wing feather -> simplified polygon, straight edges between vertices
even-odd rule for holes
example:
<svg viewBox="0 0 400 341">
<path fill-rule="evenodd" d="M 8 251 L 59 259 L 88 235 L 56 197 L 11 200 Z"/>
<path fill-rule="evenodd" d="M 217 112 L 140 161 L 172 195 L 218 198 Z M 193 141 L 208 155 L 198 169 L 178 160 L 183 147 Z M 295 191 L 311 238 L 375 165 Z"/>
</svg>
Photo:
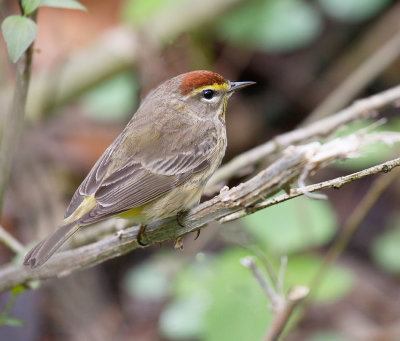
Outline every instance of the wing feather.
<svg viewBox="0 0 400 341">
<path fill-rule="evenodd" d="M 174 141 L 169 141 L 165 139 L 146 139 L 146 136 L 154 136 L 161 133 L 154 132 L 155 127 L 161 127 L 150 122 L 146 125 L 140 122 L 141 134 L 136 134 L 132 130 L 126 135 L 126 129 L 135 129 L 133 119 L 124 131 L 104 153 L 89 173 L 74 195 L 66 213 L 66 218 L 76 209 L 87 195 L 93 195 L 99 204 L 78 220 L 80 225 L 90 224 L 109 216 L 117 214 L 145 204 L 159 197 L 188 180 L 193 175 L 209 166 L 212 162 L 217 141 L 211 131 L 214 127 L 202 127 L 184 126 L 180 123 L 179 129 L 186 129 L 189 142 L 191 134 L 196 133 L 202 135 L 201 143 L 194 145 L 190 143 L 184 143 L 183 150 L 177 153 L 174 149 Z M 140 136 L 135 140 L 127 140 L 127 136 Z M 159 150 L 158 156 L 155 150 Z M 148 133 L 143 133 L 147 129 Z M 197 133 L 193 129 L 198 129 Z"/>
</svg>

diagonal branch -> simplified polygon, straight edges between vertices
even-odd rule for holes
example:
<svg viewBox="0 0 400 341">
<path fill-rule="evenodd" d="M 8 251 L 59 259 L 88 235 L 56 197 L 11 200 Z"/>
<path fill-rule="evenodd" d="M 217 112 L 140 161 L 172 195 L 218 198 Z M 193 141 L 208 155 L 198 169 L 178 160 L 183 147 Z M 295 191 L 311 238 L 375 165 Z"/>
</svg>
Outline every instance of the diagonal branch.
<svg viewBox="0 0 400 341">
<path fill-rule="evenodd" d="M 20 254 L 22 255 L 25 251 L 25 249 L 21 243 L 17 240 L 10 234 L 0 225 L 0 242 L 4 245 L 10 250 L 14 252 L 16 255 Z"/>
<path fill-rule="evenodd" d="M 218 195 L 192 209 L 183 219 L 184 227 L 180 226 L 174 218 L 167 219 L 149 224 L 143 237 L 142 241 L 149 245 L 170 240 L 200 229 L 212 221 L 221 220 L 227 216 L 232 220 L 254 212 L 263 208 L 262 204 L 258 205 L 263 199 L 276 193 L 298 178 L 306 169 L 314 171 L 325 167 L 338 158 L 359 152 L 362 147 L 379 140 L 388 144 L 393 142 L 400 141 L 400 134 L 392 133 L 376 133 L 371 135 L 355 134 L 322 144 L 316 142 L 296 147 L 289 147 L 281 158 L 252 178 L 236 187 L 224 190 Z M 56 254 L 44 266 L 32 270 L 28 267 L 18 266 L 8 266 L 0 269 L 0 291 L 8 289 L 19 284 L 27 284 L 30 280 L 65 276 L 73 271 L 90 267 L 112 258 L 117 257 L 140 247 L 136 239 L 139 227 L 132 227 L 118 233 L 91 244 Z M 355 174 L 350 175 L 329 185 L 317 185 L 313 188 L 303 188 L 291 190 L 298 195 L 327 187 L 339 186 L 362 177 L 380 172 L 387 172 L 400 165 L 400 157 Z"/>
</svg>

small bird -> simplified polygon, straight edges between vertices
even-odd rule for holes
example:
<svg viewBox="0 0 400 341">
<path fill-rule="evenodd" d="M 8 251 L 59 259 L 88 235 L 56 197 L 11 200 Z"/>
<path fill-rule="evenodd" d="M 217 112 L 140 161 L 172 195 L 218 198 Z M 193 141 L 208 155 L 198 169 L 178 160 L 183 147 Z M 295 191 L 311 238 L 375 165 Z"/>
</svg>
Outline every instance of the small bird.
<svg viewBox="0 0 400 341">
<path fill-rule="evenodd" d="M 207 181 L 219 166 L 225 153 L 227 143 L 225 121 L 225 113 L 228 100 L 235 90 L 254 84 L 256 82 L 230 82 L 220 75 L 210 71 L 200 70 L 179 75 L 164 82 L 149 93 L 122 132 L 105 151 L 76 191 L 66 211 L 62 225 L 28 252 L 23 263 L 33 268 L 43 265 L 57 249 L 81 227 L 89 225 L 112 216 L 116 216 L 129 219 L 134 223 L 142 225 L 138 240 L 149 222 L 178 215 L 198 203 Z"/>
</svg>

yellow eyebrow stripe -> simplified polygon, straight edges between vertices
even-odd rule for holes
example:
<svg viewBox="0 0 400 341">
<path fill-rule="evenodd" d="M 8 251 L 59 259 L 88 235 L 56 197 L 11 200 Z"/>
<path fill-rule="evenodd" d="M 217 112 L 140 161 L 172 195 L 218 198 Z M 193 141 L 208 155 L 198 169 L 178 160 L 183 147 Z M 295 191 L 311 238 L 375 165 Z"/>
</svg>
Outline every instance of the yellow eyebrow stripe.
<svg viewBox="0 0 400 341">
<path fill-rule="evenodd" d="M 229 83 L 225 82 L 227 83 L 218 84 L 220 83 L 215 83 L 211 85 L 208 85 L 197 88 L 192 91 L 191 96 L 196 95 L 202 91 L 202 90 L 206 89 L 221 90 L 225 90 L 225 91 L 229 89 Z"/>
</svg>

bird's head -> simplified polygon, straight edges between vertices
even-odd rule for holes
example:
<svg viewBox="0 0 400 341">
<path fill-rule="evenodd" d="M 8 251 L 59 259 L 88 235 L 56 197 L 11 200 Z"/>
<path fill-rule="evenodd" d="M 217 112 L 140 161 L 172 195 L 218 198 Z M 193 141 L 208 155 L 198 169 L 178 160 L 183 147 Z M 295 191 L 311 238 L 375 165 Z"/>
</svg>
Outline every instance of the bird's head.
<svg viewBox="0 0 400 341">
<path fill-rule="evenodd" d="M 183 110 L 201 117 L 208 118 L 225 118 L 226 103 L 234 91 L 256 83 L 254 82 L 231 82 L 220 75 L 210 71 L 200 70 L 186 73 L 178 76 L 163 84 L 167 86 L 173 86 L 173 97 L 179 102 L 176 106 Z"/>
</svg>

